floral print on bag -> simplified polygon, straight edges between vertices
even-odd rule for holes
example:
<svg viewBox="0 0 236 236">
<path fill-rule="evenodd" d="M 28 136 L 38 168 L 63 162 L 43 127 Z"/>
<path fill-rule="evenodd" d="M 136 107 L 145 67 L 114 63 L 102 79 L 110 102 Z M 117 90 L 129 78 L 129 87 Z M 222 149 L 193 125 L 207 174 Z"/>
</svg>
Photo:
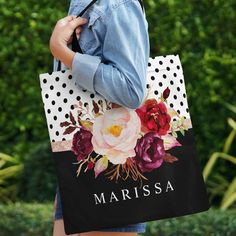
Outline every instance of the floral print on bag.
<svg viewBox="0 0 236 236">
<path fill-rule="evenodd" d="M 104 109 L 103 103 L 97 103 L 93 101 L 92 115 L 84 121 L 83 116 L 88 113 L 89 109 L 83 108 L 81 102 L 75 105 L 78 110 L 77 117 L 74 117 L 71 111 L 69 116 L 70 122 L 66 121 L 60 123 L 61 127 L 65 127 L 64 135 L 73 133 L 73 137 L 71 149 L 75 156 L 78 165 L 77 176 L 79 176 L 82 169 L 86 172 L 89 171 L 94 171 L 94 177 L 97 178 L 102 172 L 111 181 L 125 180 L 131 178 L 136 181 L 148 180 L 144 173 L 153 171 L 161 167 L 164 162 L 172 164 L 179 159 L 167 151 L 178 146 L 182 146 L 178 140 L 176 131 L 180 130 L 181 134 L 184 135 L 184 131 L 189 129 L 184 116 L 180 117 L 178 113 L 172 108 L 168 108 L 168 99 L 170 92 L 168 86 L 158 99 L 146 97 L 142 105 L 136 109 L 131 109 L 112 103 L 106 105 L 109 109 Z M 171 120 L 175 115 L 178 119 Z"/>
</svg>

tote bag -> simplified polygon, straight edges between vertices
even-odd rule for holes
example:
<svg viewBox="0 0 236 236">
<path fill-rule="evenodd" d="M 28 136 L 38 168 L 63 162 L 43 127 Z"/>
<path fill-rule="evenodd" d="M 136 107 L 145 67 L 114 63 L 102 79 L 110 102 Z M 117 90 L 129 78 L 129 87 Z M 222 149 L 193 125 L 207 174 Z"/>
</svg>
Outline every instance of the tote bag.
<svg viewBox="0 0 236 236">
<path fill-rule="evenodd" d="M 136 223 L 186 215 L 208 210 L 210 206 L 197 154 L 193 129 L 188 104 L 182 65 L 178 54 L 176 55 L 169 55 L 150 57 L 147 70 L 147 88 L 146 97 L 142 105 L 136 109 L 130 109 L 110 102 L 100 95 L 75 86 L 75 79 L 72 75 L 71 70 L 63 70 L 40 74 L 40 86 L 49 135 L 53 159 L 55 163 L 61 200 L 64 225 L 66 234 L 79 233 L 123 226 Z M 72 45 L 79 50 L 79 45 Z"/>
</svg>

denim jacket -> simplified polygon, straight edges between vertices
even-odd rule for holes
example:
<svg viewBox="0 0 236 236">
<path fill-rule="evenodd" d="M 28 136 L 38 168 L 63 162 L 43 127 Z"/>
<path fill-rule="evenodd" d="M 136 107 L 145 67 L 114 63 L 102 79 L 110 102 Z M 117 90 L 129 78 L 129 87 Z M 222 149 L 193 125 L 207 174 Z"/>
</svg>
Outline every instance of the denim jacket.
<svg viewBox="0 0 236 236">
<path fill-rule="evenodd" d="M 76 52 L 72 62 L 72 74 L 76 79 L 76 85 L 93 93 L 97 93 L 103 96 L 107 100 L 132 109 L 139 107 L 143 102 L 146 95 L 146 84 L 147 70 L 150 51 L 148 28 L 148 23 L 138 0 L 99 0 L 88 9 L 82 17 L 88 18 L 88 22 L 82 26 L 82 31 L 80 34 L 79 43 L 83 53 Z M 71 0 L 68 15 L 78 15 L 88 4 L 92 0 Z M 54 58 L 54 72 L 57 67 L 57 60 Z"/>
</svg>

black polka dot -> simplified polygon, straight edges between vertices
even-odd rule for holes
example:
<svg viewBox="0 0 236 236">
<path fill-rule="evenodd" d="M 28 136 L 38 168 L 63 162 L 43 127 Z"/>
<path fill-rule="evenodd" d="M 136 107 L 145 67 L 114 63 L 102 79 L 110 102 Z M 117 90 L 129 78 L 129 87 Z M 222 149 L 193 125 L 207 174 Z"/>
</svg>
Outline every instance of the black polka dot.
<svg viewBox="0 0 236 236">
<path fill-rule="evenodd" d="M 181 85 L 183 82 L 183 80 L 181 78 L 180 81 Z"/>
<path fill-rule="evenodd" d="M 50 97 L 49 96 L 48 94 L 45 94 L 45 97 L 46 99 Z"/>
<path fill-rule="evenodd" d="M 177 111 L 180 115 L 180 111 L 178 110 Z"/>
<path fill-rule="evenodd" d="M 151 67 L 151 63 L 149 62 L 148 61 L 148 66 Z"/>
<path fill-rule="evenodd" d="M 65 114 L 65 118 L 68 118 L 70 116 L 67 114 Z"/>
<path fill-rule="evenodd" d="M 187 114 L 189 111 L 189 109 L 187 107 L 186 110 Z"/>
<path fill-rule="evenodd" d="M 71 108 L 72 111 L 74 109 L 74 105 L 71 105 L 70 109 Z"/>
<path fill-rule="evenodd" d="M 62 137 L 62 141 L 65 141 L 67 139 L 63 138 Z"/>
<path fill-rule="evenodd" d="M 69 93 L 72 94 L 73 94 L 73 90 L 69 90 Z"/>
<path fill-rule="evenodd" d="M 178 71 L 180 68 L 180 66 L 178 64 L 177 67 Z"/>
<path fill-rule="evenodd" d="M 52 138 L 52 142 L 55 142 L 54 138 L 53 140 Z"/>
<path fill-rule="evenodd" d="M 54 88 L 53 84 L 52 86 L 51 84 L 50 89 L 53 90 Z"/>
<path fill-rule="evenodd" d="M 61 93 L 59 92 L 57 92 L 57 96 L 59 97 Z"/>
<path fill-rule="evenodd" d="M 62 86 L 64 89 L 66 87 L 66 83 L 63 83 Z"/>
<path fill-rule="evenodd" d="M 170 67 L 166 67 L 167 70 L 170 71 Z"/>
<path fill-rule="evenodd" d="M 177 96 L 175 94 L 174 97 L 173 95 L 174 99 L 177 99 Z"/>
<path fill-rule="evenodd" d="M 63 101 L 65 103 L 67 103 L 68 99 L 67 101 L 67 98 L 64 98 Z"/>
<path fill-rule="evenodd" d="M 58 107 L 58 111 L 61 112 L 62 110 L 62 108 L 60 107 Z"/>
<path fill-rule="evenodd" d="M 175 83 L 171 80 L 170 83 L 172 85 Z"/>
<path fill-rule="evenodd" d="M 62 70 L 61 73 L 65 73 L 65 70 Z"/>
<path fill-rule="evenodd" d="M 158 91 L 156 89 L 154 92 L 155 95 L 158 95 Z"/>
<path fill-rule="evenodd" d="M 76 99 L 78 101 L 82 98 L 79 96 L 77 96 Z"/>
<path fill-rule="evenodd" d="M 57 116 L 54 116 L 53 119 L 56 120 L 57 120 Z"/>
<path fill-rule="evenodd" d="M 183 102 L 181 100 L 180 105 L 183 106 Z"/>
<path fill-rule="evenodd" d="M 86 89 L 82 89 L 83 93 L 84 92 L 88 91 Z"/>
<path fill-rule="evenodd" d="M 166 79 L 167 78 L 166 74 L 163 74 L 163 78 Z"/>
<path fill-rule="evenodd" d="M 57 77 L 54 79 L 58 82 L 59 81 L 59 77 Z"/>
<path fill-rule="evenodd" d="M 43 83 L 47 83 L 47 79 L 43 79 Z"/>
<path fill-rule="evenodd" d="M 85 108 L 88 104 L 86 101 L 84 104 L 84 106 Z"/>
<path fill-rule="evenodd" d="M 155 80 L 155 77 L 153 76 L 151 76 L 151 80 Z"/>
<path fill-rule="evenodd" d="M 55 106 L 55 101 L 54 100 L 51 102 L 53 106 L 54 104 Z"/>
<path fill-rule="evenodd" d="M 151 87 L 150 86 L 149 84 L 146 84 L 146 87 L 147 89 Z"/>
<path fill-rule="evenodd" d="M 186 94 L 184 92 L 183 97 L 186 98 Z"/>
<path fill-rule="evenodd" d="M 90 98 L 94 98 L 96 96 L 94 94 L 90 94 Z"/>
<path fill-rule="evenodd" d="M 170 63 L 173 63 L 173 61 L 174 60 L 170 59 Z"/>
<path fill-rule="evenodd" d="M 162 87 L 163 83 L 162 85 L 162 82 L 159 82 L 159 86 Z"/>
<path fill-rule="evenodd" d="M 70 75 L 69 74 L 68 79 L 72 79 L 72 75 Z"/>
<path fill-rule="evenodd" d="M 49 127 L 51 128 L 49 129 L 53 129 L 53 125 L 51 123 Z"/>
<path fill-rule="evenodd" d="M 59 136 L 59 132 L 57 131 L 56 130 L 56 135 Z"/>
<path fill-rule="evenodd" d="M 161 61 L 159 61 L 159 64 L 162 65 L 164 63 Z"/>
<path fill-rule="evenodd" d="M 51 110 L 49 109 L 47 109 L 47 113 L 50 114 L 51 112 Z"/>
<path fill-rule="evenodd" d="M 156 67 L 155 72 L 157 72 L 158 74 L 159 70 L 158 67 L 157 69 Z"/>
<path fill-rule="evenodd" d="M 170 102 L 170 107 L 173 108 L 173 104 L 171 103 Z"/>
<path fill-rule="evenodd" d="M 177 87 L 177 91 L 180 91 L 180 87 Z"/>
<path fill-rule="evenodd" d="M 175 72 L 174 75 L 173 73 L 174 77 L 177 77 L 177 74 Z"/>
</svg>

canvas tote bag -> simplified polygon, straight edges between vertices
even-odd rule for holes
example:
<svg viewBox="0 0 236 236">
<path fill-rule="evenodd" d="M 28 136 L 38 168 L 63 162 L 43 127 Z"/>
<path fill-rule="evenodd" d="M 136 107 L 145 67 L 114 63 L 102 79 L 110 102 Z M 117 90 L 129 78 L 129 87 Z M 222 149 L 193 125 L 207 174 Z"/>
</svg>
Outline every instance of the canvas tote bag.
<svg viewBox="0 0 236 236">
<path fill-rule="evenodd" d="M 147 71 L 147 91 L 145 101 L 138 109 L 130 109 L 110 102 L 100 95 L 75 86 L 75 80 L 70 70 L 63 70 L 40 74 L 40 86 L 52 151 L 52 156 L 55 163 L 62 206 L 65 230 L 66 234 L 79 233 L 123 226 L 136 223 L 186 215 L 208 210 L 210 206 L 197 154 L 193 129 L 190 116 L 183 72 L 179 55 L 165 55 L 152 58 L 150 56 Z M 72 47 L 74 51 L 81 51 L 74 33 L 74 38 Z M 96 1 L 92 1 L 87 7 L 91 6 Z"/>
</svg>

